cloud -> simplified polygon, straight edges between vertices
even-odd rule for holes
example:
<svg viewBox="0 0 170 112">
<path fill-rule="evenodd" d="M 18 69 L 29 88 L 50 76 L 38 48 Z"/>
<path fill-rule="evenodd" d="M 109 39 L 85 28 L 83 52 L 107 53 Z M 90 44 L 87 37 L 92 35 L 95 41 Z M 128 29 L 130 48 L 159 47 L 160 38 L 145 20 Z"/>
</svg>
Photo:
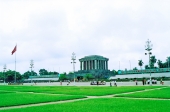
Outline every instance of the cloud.
<svg viewBox="0 0 170 112">
<path fill-rule="evenodd" d="M 75 52 L 77 57 L 76 70 L 79 70 L 79 63 L 78 59 L 88 55 L 101 55 L 109 58 L 109 69 L 119 69 L 119 62 L 121 67 L 121 69 L 130 68 L 130 61 L 131 63 L 131 68 L 138 67 L 138 60 L 141 59 L 144 61 L 144 65 L 148 63 L 148 56 L 144 56 L 145 50 L 145 42 L 149 39 L 152 41 L 153 47 L 152 51 L 156 58 L 165 61 L 166 57 L 170 55 L 168 52 L 169 45 L 170 17 L 169 15 L 170 11 L 169 2 L 165 1 L 161 2 L 156 0 L 152 1 L 142 0 L 137 1 L 129 0 L 131 1 L 122 0 L 116 1 L 110 0 L 106 1 L 102 0 L 93 0 L 95 1 L 84 0 L 62 1 L 58 0 L 54 1 L 50 0 L 49 1 L 45 0 L 39 1 L 40 0 L 30 1 L 12 1 L 0 1 L 0 35 L 1 59 L 0 66 L 2 69 L 4 64 L 7 64 L 8 69 L 14 69 L 14 61 L 15 57 L 10 54 L 16 43 L 18 47 L 17 52 L 17 70 L 23 73 L 29 70 L 30 59 L 33 59 L 35 64 L 35 71 L 38 72 L 41 67 L 51 71 L 54 70 L 62 72 L 67 72 L 72 71 L 71 58 L 72 52 Z"/>
</svg>

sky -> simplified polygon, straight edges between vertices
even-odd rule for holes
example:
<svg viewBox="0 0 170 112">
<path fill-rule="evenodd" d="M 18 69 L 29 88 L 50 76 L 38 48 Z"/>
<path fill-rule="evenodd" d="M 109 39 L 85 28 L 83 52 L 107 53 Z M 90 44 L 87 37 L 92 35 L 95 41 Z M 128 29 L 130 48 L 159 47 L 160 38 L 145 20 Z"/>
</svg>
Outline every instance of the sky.
<svg viewBox="0 0 170 112">
<path fill-rule="evenodd" d="M 145 45 L 147 40 L 149 39 L 153 45 L 152 55 L 157 56 L 155 58 L 165 62 L 167 57 L 170 56 L 169 47 L 170 49 L 170 1 L 166 0 L 0 0 L 0 46 L 1 50 L 0 61 L 0 71 L 3 71 L 3 67 L 6 63 L 7 70 L 15 70 L 15 54 L 16 56 L 16 70 L 22 74 L 25 72 L 30 70 L 30 60 L 34 60 L 34 66 L 33 70 L 38 73 L 39 69 L 45 69 L 49 71 L 56 71 L 60 73 L 73 71 L 73 66 L 71 63 L 71 56 L 74 51 L 76 55 L 76 60 L 75 71 L 80 70 L 80 64 L 79 59 L 90 55 L 100 55 L 109 58 L 108 66 L 109 70 L 119 70 L 132 69 L 135 67 L 140 68 L 138 65 L 138 60 L 142 59 L 145 65 L 147 65 L 149 60 L 148 55 L 145 55 Z M 17 51 L 12 56 L 11 53 L 17 43 Z"/>
</svg>

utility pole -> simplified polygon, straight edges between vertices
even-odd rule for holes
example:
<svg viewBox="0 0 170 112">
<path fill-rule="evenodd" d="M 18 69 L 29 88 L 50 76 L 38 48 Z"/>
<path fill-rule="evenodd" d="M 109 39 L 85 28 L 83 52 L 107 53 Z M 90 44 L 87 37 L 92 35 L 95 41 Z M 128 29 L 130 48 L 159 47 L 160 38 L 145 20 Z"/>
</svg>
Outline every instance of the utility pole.
<svg viewBox="0 0 170 112">
<path fill-rule="evenodd" d="M 76 61 L 75 63 L 76 57 L 74 51 L 72 54 L 71 60 L 73 61 L 71 63 L 73 64 L 73 68 L 74 78 L 74 87 L 75 85 L 75 65 Z"/>
<path fill-rule="evenodd" d="M 146 41 L 145 50 L 149 52 L 147 53 L 144 54 L 147 55 L 148 53 L 149 57 L 149 63 L 148 67 L 151 67 L 150 56 L 152 53 L 153 52 L 150 52 L 152 49 L 153 45 L 152 45 L 150 40 L 149 39 Z M 151 70 L 150 73 L 150 85 L 152 85 L 151 78 Z"/>
<path fill-rule="evenodd" d="M 30 62 L 31 74 L 31 76 L 33 76 L 32 72 L 32 68 L 34 68 L 34 61 L 32 59 Z M 31 82 L 32 84 L 32 79 Z"/>
<path fill-rule="evenodd" d="M 5 77 L 6 67 L 7 69 L 6 65 L 5 63 L 3 68 L 4 70 L 4 86 L 5 84 Z"/>
</svg>

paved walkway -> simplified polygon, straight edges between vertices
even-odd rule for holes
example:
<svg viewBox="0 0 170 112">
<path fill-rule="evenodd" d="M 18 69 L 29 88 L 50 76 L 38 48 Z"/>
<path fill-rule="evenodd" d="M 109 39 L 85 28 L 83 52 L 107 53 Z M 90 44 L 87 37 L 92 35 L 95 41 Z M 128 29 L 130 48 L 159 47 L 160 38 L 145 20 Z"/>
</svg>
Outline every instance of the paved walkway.
<svg viewBox="0 0 170 112">
<path fill-rule="evenodd" d="M 37 84 L 33 83 L 25 83 L 22 85 L 29 86 L 31 85 L 36 86 L 61 86 L 60 83 L 61 82 L 53 82 L 49 83 L 50 82 L 46 83 L 35 83 Z M 68 85 L 67 84 L 69 83 L 67 82 L 62 82 L 62 86 L 97 86 L 97 85 L 90 85 L 90 82 L 74 82 L 76 83 L 72 82 Z M 127 82 L 117 82 L 117 85 L 120 86 L 134 86 L 137 84 L 133 81 L 129 81 Z M 164 81 L 164 86 L 169 86 L 170 85 L 170 81 Z M 157 80 L 157 84 L 153 84 L 153 86 L 161 86 L 160 82 L 158 81 Z M 106 82 L 106 85 L 98 85 L 100 86 L 110 86 L 110 82 Z M 142 81 L 138 81 L 138 86 L 141 86 L 142 85 Z M 2 83 L 0 83 L 0 85 L 7 85 L 7 82 L 6 84 Z M 144 86 L 151 86 L 147 84 L 147 85 Z M 112 83 L 113 85 L 113 82 Z"/>
<path fill-rule="evenodd" d="M 61 101 L 51 102 L 40 103 L 34 104 L 30 104 L 15 106 L 4 107 L 0 107 L 0 110 L 14 109 L 17 108 L 24 108 L 29 107 L 40 106 L 52 104 L 56 104 L 65 103 L 79 101 L 92 99 L 97 98 L 114 98 L 112 97 L 119 98 L 121 97 L 115 97 L 117 95 L 126 94 L 136 93 L 139 92 L 150 91 L 160 89 L 167 88 L 169 87 L 160 87 L 162 88 L 158 88 L 143 90 L 133 92 L 121 93 L 112 95 L 98 96 L 87 96 L 87 98 L 76 99 L 70 100 Z M 121 98 L 132 99 L 139 99 L 154 100 L 170 100 L 170 99 L 153 98 L 134 98 L 126 97 L 122 97 Z M 37 93 L 31 92 L 27 92 L 25 93 L 40 94 L 51 94 L 49 93 Z M 57 94 L 52 94 L 55 95 L 59 95 Z M 19 93 L 21 93 L 20 91 Z"/>
</svg>

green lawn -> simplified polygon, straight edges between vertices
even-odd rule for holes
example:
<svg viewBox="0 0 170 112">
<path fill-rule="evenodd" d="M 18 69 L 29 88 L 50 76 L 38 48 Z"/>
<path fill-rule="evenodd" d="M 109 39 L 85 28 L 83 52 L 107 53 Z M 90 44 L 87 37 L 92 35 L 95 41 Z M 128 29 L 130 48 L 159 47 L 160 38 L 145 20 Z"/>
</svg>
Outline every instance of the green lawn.
<svg viewBox="0 0 170 112">
<path fill-rule="evenodd" d="M 54 95 L 44 94 L 40 94 L 24 93 L 1 93 L 0 96 L 0 107 L 12 106 L 17 105 L 32 104 L 46 102 L 58 101 L 65 100 L 76 99 L 81 98 L 85 98 L 85 96 L 77 95 Z"/>
<path fill-rule="evenodd" d="M 155 100 L 133 99 L 127 99 L 122 97 L 133 97 L 156 98 L 170 98 L 170 89 L 169 87 L 167 88 L 163 88 L 159 90 L 154 90 L 142 92 L 134 93 L 135 94 L 116 95 L 119 96 L 123 96 L 120 98 L 99 98 L 86 100 L 67 103 L 59 104 L 52 104 L 48 105 L 31 107 L 15 109 L 5 110 L 0 110 L 0 111 L 5 112 L 34 112 L 32 111 L 39 112 L 58 112 L 56 111 L 63 112 L 160 112 L 162 111 L 167 112 L 170 108 L 170 100 Z M 85 96 L 99 96 L 115 94 L 130 92 L 151 89 L 164 87 L 162 86 L 135 86 L 113 87 L 105 87 L 95 86 L 97 87 L 91 86 L 87 87 L 67 86 L 0 86 L 0 108 L 3 107 L 18 105 L 33 104 L 56 101 L 67 100 L 81 98 L 85 98 Z M 35 92 L 33 93 L 27 93 L 29 92 Z M 20 92 L 15 92 L 18 91 Z"/>
<path fill-rule="evenodd" d="M 170 101 L 166 100 L 151 100 L 133 99 L 115 98 L 102 98 L 98 99 L 93 99 L 81 101 L 74 102 L 70 103 L 58 104 L 54 104 L 42 106 L 30 107 L 17 109 L 3 110 L 0 111 L 4 112 L 168 112 L 170 109 Z"/>
<path fill-rule="evenodd" d="M 143 98 L 159 98 L 170 99 L 170 88 L 168 87 L 169 88 L 165 88 L 156 90 L 141 92 L 129 94 L 125 94 L 117 95 L 119 97 L 128 97 Z"/>
<path fill-rule="evenodd" d="M 68 86 L 70 87 L 64 86 L 0 86 L 0 90 L 15 91 L 23 91 L 28 92 L 45 93 L 61 94 L 78 95 L 82 95 L 97 96 L 108 95 L 122 93 L 126 92 L 130 92 L 142 90 L 156 88 L 161 87 L 159 86 L 132 86 L 116 87 L 99 87 L 101 86 L 96 87 L 92 86 L 84 87 Z"/>
</svg>

